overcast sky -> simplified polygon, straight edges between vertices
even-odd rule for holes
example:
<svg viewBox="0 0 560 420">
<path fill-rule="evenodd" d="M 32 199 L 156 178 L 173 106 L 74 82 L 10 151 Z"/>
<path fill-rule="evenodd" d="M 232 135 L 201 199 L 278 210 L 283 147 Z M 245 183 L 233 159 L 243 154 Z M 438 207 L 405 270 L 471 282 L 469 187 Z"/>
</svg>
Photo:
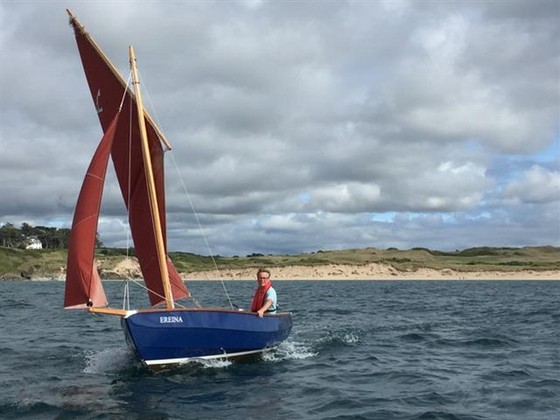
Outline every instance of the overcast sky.
<svg viewBox="0 0 560 420">
<path fill-rule="evenodd" d="M 135 46 L 147 105 L 174 147 L 167 155 L 168 235 L 169 249 L 204 254 L 232 255 L 293 253 L 341 248 L 386 247 L 452 250 L 478 246 L 560 245 L 560 3 L 556 1 L 214 1 L 1 1 L 0 223 L 43 225 L 69 228 L 82 179 L 101 133 L 65 9 L 70 8 L 127 79 L 128 45 Z M 106 246 L 127 246 L 126 215 L 116 185 L 107 185 L 99 231 Z M 192 199 L 208 243 L 208 250 L 191 208 Z"/>
</svg>

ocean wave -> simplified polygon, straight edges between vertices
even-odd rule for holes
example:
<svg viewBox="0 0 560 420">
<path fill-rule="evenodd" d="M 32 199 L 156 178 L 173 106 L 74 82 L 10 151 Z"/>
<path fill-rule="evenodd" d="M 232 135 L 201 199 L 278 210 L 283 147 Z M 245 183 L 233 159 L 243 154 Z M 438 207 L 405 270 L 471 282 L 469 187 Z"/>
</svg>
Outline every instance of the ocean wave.
<svg viewBox="0 0 560 420">
<path fill-rule="evenodd" d="M 0 411 L 2 418 L 7 418 L 15 419 L 17 418 L 34 419 L 55 418 L 60 411 L 60 408 L 54 405 L 40 401 L 34 401 L 30 399 L 24 399 L 17 402 L 0 404 Z"/>
<path fill-rule="evenodd" d="M 327 331 L 325 336 L 319 338 L 313 345 L 313 349 L 315 352 L 319 352 L 340 347 L 349 347 L 358 346 L 361 344 L 364 331 L 360 329 L 352 328 L 345 329 L 334 331 Z"/>
</svg>

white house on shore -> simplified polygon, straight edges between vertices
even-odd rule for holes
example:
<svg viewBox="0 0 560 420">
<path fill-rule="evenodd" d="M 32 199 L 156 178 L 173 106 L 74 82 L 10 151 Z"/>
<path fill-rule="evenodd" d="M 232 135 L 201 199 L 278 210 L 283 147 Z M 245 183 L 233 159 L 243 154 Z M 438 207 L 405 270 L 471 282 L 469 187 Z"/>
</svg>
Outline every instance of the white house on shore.
<svg viewBox="0 0 560 420">
<path fill-rule="evenodd" d="M 42 242 L 36 237 L 29 237 L 27 240 L 26 250 L 27 249 L 42 249 Z"/>
</svg>

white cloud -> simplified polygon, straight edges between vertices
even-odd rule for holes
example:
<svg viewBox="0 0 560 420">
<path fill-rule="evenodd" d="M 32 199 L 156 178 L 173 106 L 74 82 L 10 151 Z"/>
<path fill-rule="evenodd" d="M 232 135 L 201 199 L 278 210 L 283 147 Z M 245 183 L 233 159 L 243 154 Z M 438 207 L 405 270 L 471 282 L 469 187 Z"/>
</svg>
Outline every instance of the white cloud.
<svg viewBox="0 0 560 420">
<path fill-rule="evenodd" d="M 174 146 L 173 157 L 195 203 L 211 244 L 217 244 L 220 253 L 282 252 L 358 246 L 458 248 L 481 245 L 560 244 L 559 228 L 549 228 L 558 209 L 558 151 L 550 147 L 558 138 L 560 79 L 559 10 L 556 1 L 460 2 L 306 2 L 241 1 L 228 3 L 143 1 L 133 8 L 126 2 L 113 2 L 109 14 L 105 3 L 80 1 L 72 3 L 73 11 L 122 72 L 127 71 L 127 46 L 134 44 L 149 105 Z M 0 221 L 69 224 L 83 173 L 101 134 L 62 1 L 1 3 L 0 164 Z M 184 213 L 190 206 L 173 164 L 167 166 L 169 238 L 172 249 L 205 251 L 188 238 L 200 239 L 193 217 Z M 105 244 L 124 244 L 121 193 L 108 186 L 104 206 L 107 216 L 99 226 Z M 375 217 L 376 213 L 395 217 Z"/>
<path fill-rule="evenodd" d="M 521 179 L 511 181 L 504 189 L 503 196 L 507 202 L 512 204 L 529 203 L 533 204 L 546 203 L 560 203 L 560 171 L 556 170 L 550 170 L 538 165 L 534 165 L 528 170 L 523 173 Z M 560 222 L 560 213 L 558 216 Z"/>
</svg>

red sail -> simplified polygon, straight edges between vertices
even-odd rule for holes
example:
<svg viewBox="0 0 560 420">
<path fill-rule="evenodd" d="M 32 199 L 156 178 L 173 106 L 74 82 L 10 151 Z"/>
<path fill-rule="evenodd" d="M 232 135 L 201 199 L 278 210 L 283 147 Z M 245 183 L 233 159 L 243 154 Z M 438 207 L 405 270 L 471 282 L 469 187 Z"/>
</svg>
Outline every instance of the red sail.
<svg viewBox="0 0 560 420">
<path fill-rule="evenodd" d="M 75 18 L 71 17 L 70 22 L 74 29 L 78 47 L 85 73 L 103 130 L 107 131 L 112 119 L 122 103 L 122 112 L 125 117 L 120 120 L 116 127 L 116 131 L 111 153 L 124 201 L 129 213 L 129 221 L 136 252 L 145 282 L 149 291 L 149 298 L 152 305 L 157 305 L 165 300 L 161 272 L 156 255 L 157 250 L 153 223 L 149 207 L 149 201 L 140 141 L 137 113 L 133 95 L 127 89 L 122 102 L 126 84 L 113 66 Z M 146 114 L 146 126 L 155 182 L 161 225 L 166 245 L 166 232 L 163 149 L 157 129 Z M 189 292 L 170 260 L 167 259 L 173 299 L 177 300 L 189 296 Z"/>
<path fill-rule="evenodd" d="M 64 307 L 73 309 L 84 308 L 88 306 L 107 306 L 107 301 L 97 269 L 94 263 L 94 255 L 99 213 L 109 155 L 113 141 L 119 115 L 117 114 L 101 141 L 92 159 L 85 176 L 76 206 L 69 243 L 66 278 Z"/>
</svg>

